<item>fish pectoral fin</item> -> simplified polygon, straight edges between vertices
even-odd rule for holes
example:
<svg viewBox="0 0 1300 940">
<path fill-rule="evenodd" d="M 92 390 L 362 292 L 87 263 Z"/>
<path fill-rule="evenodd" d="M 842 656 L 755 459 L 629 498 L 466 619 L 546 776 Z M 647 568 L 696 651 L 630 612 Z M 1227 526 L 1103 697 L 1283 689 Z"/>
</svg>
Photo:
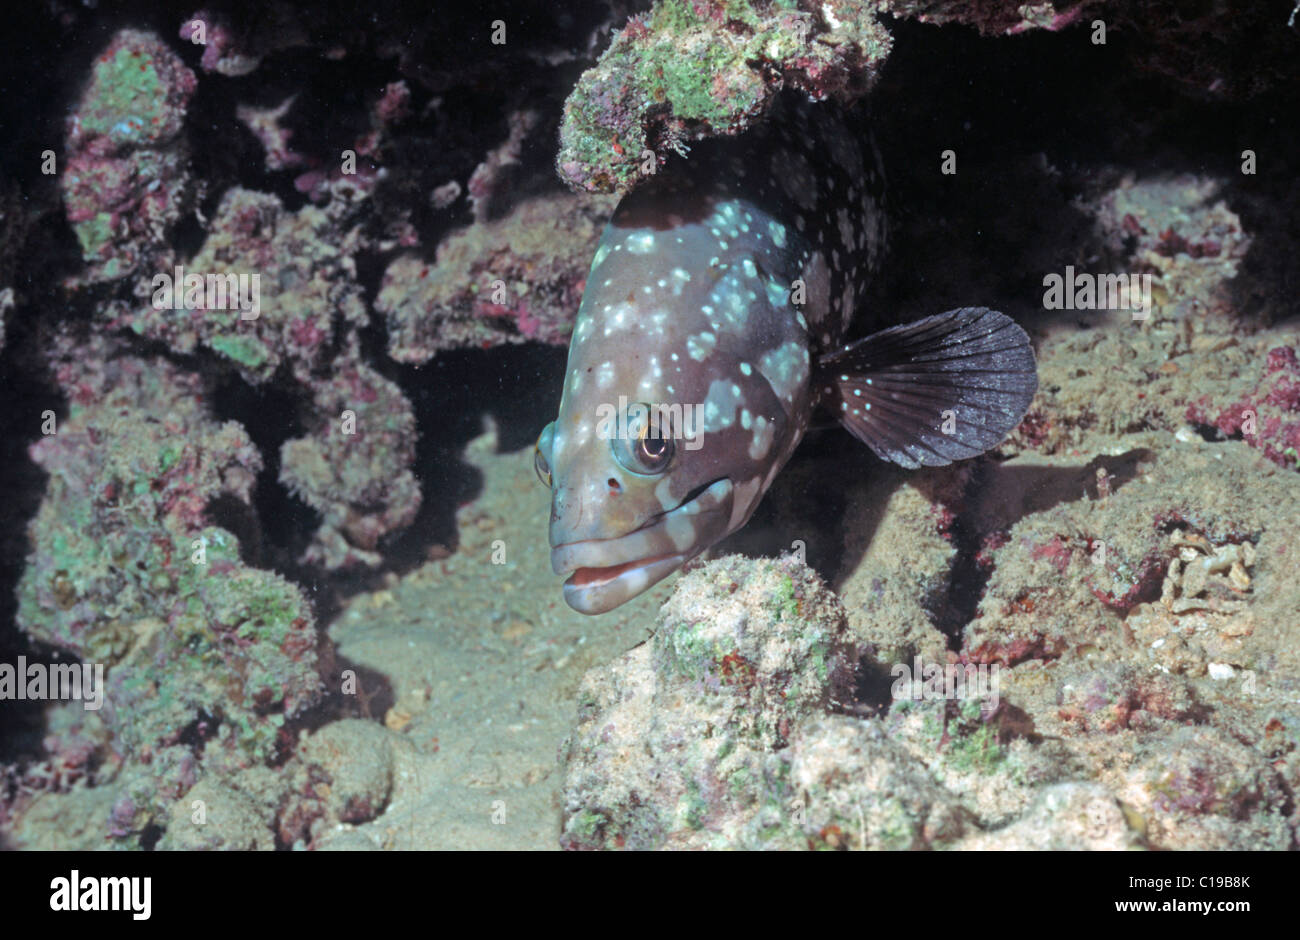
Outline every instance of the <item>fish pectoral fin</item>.
<svg viewBox="0 0 1300 940">
<path fill-rule="evenodd" d="M 1036 361 L 1028 334 L 1005 314 L 979 307 L 964 307 L 877 332 L 819 360 L 816 387 L 824 393 L 822 400 L 852 433 L 883 459 L 905 467 L 938 466 L 980 454 L 999 443 L 1022 419 L 1037 389 Z"/>
</svg>

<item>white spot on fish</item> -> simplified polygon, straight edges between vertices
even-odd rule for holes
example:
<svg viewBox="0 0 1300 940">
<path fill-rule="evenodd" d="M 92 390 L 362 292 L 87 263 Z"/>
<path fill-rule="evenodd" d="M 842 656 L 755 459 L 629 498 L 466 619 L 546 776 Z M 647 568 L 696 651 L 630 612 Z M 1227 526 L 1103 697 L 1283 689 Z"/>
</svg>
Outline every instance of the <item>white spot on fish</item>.
<svg viewBox="0 0 1300 940">
<path fill-rule="evenodd" d="M 780 182 L 786 194 L 802 208 L 809 211 L 816 208 L 817 202 L 818 182 L 807 160 L 801 155 L 785 149 L 778 149 L 774 154 L 772 160 L 772 170 L 774 178 Z"/>
<path fill-rule="evenodd" d="M 676 502 L 672 492 L 673 479 L 670 475 L 664 477 L 655 488 L 654 494 L 661 508 L 666 511 L 675 508 Z"/>
<path fill-rule="evenodd" d="M 629 253 L 641 255 L 650 253 L 655 248 L 655 236 L 651 233 L 635 233 L 628 236 L 625 242 Z"/>
<path fill-rule="evenodd" d="M 623 303 L 618 305 L 612 315 L 606 318 L 604 332 L 604 336 L 610 336 L 614 331 L 625 329 L 630 325 L 631 319 L 629 315 L 631 311 L 630 305 Z"/>
<path fill-rule="evenodd" d="M 714 431 L 727 428 L 735 423 L 737 410 L 743 402 L 743 394 L 737 384 L 721 379 L 712 381 L 704 405 L 705 431 Z"/>
<path fill-rule="evenodd" d="M 785 306 L 789 298 L 789 294 L 787 289 L 775 280 L 769 280 L 766 286 L 766 291 L 768 296 L 768 300 L 771 305 L 778 308 Z"/>
<path fill-rule="evenodd" d="M 775 350 L 770 350 L 763 355 L 758 363 L 759 371 L 766 377 L 776 393 L 784 398 L 792 399 L 795 391 L 807 383 L 808 375 L 808 351 L 799 341 L 791 340 Z"/>
<path fill-rule="evenodd" d="M 747 452 L 752 460 L 760 460 L 767 456 L 771 448 L 776 428 L 775 424 L 767 421 L 766 417 L 759 415 L 754 422 L 754 432 Z"/>
<path fill-rule="evenodd" d="M 692 359 L 702 362 L 713 350 L 716 343 L 716 336 L 708 331 L 688 337 L 687 344 L 687 351 Z"/>
<path fill-rule="evenodd" d="M 847 247 L 853 245 L 853 222 L 850 218 L 848 209 L 841 209 L 836 214 L 835 218 L 840 230 L 840 243 Z"/>
</svg>

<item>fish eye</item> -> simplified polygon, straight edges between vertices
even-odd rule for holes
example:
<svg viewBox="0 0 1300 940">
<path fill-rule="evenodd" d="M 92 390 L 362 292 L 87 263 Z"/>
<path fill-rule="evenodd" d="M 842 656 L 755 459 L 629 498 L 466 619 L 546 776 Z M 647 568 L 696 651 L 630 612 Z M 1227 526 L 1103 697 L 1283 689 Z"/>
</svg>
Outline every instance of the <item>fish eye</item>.
<svg viewBox="0 0 1300 940">
<path fill-rule="evenodd" d="M 550 423 L 544 428 L 537 441 L 534 453 L 534 469 L 540 481 L 549 488 L 552 487 L 552 473 L 547 454 L 552 443 L 554 423 Z"/>
<path fill-rule="evenodd" d="M 645 475 L 655 475 L 665 472 L 675 456 L 675 445 L 672 439 L 664 435 L 658 424 L 647 420 L 648 406 L 644 406 L 640 415 L 629 419 L 629 435 L 625 438 L 616 437 L 611 440 L 612 452 L 618 463 L 630 472 Z"/>
<path fill-rule="evenodd" d="M 637 441 L 636 455 L 644 466 L 661 469 L 671 461 L 674 450 L 673 441 L 659 437 L 644 436 Z"/>
</svg>

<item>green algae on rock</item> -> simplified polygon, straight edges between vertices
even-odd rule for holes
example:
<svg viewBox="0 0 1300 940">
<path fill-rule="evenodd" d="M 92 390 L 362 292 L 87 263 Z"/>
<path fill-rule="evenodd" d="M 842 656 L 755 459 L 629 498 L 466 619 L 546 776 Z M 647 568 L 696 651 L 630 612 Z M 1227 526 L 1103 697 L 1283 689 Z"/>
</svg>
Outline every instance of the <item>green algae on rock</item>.
<svg viewBox="0 0 1300 940">
<path fill-rule="evenodd" d="M 556 194 L 524 200 L 503 218 L 476 223 L 443 239 L 432 264 L 413 254 L 402 254 L 388 265 L 374 306 L 387 316 L 390 357 L 399 362 L 421 364 L 445 349 L 475 348 L 530 341 L 567 343 L 603 223 L 615 204 L 609 197 Z"/>
<path fill-rule="evenodd" d="M 740 133 L 760 121 L 774 95 L 786 87 L 819 99 L 834 98 L 846 104 L 871 91 L 892 48 L 893 39 L 881 21 L 881 15 L 934 23 L 956 22 L 971 25 L 988 34 L 1014 34 L 1033 29 L 1057 31 L 1079 23 L 1092 2 L 1023 4 L 948 0 L 658 0 L 648 13 L 635 16 L 617 33 L 595 66 L 583 74 L 566 102 L 556 166 L 559 177 L 574 190 L 625 194 L 663 163 L 670 152 L 686 153 L 692 140 Z"/>
<path fill-rule="evenodd" d="M 333 362 L 329 376 L 313 381 L 309 434 L 286 441 L 281 449 L 280 482 L 320 513 L 322 520 L 304 559 L 332 570 L 360 563 L 377 566 L 381 559 L 376 550 L 380 537 L 407 527 L 414 519 L 421 503 L 420 487 L 410 468 L 415 460 L 416 421 L 411 406 L 401 389 L 362 361 L 355 336 L 350 336 L 347 348 Z"/>
<path fill-rule="evenodd" d="M 182 268 L 205 275 L 260 275 L 259 309 L 253 318 L 236 308 L 173 309 L 146 302 L 126 308 L 113 304 L 104 311 L 110 327 L 128 329 L 142 337 L 163 342 L 176 353 L 191 354 L 205 346 L 253 385 L 269 382 L 284 365 L 303 383 L 328 363 L 329 351 L 345 331 L 366 325 L 368 318 L 352 257 L 358 247 L 356 232 L 350 237 L 325 210 L 310 205 L 290 213 L 276 196 L 234 187 L 225 194 L 210 223 L 203 246 Z"/>
<path fill-rule="evenodd" d="M 671 152 L 686 152 L 690 140 L 718 134 L 737 134 L 756 123 L 781 87 L 797 88 L 822 99 L 832 94 L 847 101 L 868 89 L 891 46 L 891 37 L 876 19 L 874 4 L 845 0 L 816 3 L 791 0 L 734 0 L 701 2 L 659 0 L 649 14 L 631 19 L 592 69 L 585 73 L 565 104 L 557 169 L 562 181 L 577 190 L 626 194 L 645 173 L 647 159 L 657 166 Z"/>
<path fill-rule="evenodd" d="M 740 844 L 765 804 L 783 792 L 773 774 L 781 770 L 772 758 L 804 720 L 824 715 L 832 703 L 847 696 L 853 661 L 840 604 L 817 577 L 796 559 L 751 560 L 732 555 L 685 575 L 662 612 L 655 638 L 608 667 L 589 672 L 580 691 L 579 723 L 567 747 L 563 843 L 569 847 L 685 848 Z"/>
<path fill-rule="evenodd" d="M 317 701 L 320 693 L 313 613 L 301 591 L 277 574 L 246 565 L 235 534 L 211 523 L 208 506 L 220 496 L 248 506 L 261 459 L 245 434 L 235 423 L 219 424 L 206 414 L 201 381 L 167 362 L 133 357 L 101 338 L 84 344 L 63 340 L 54 368 L 73 395 L 68 416 L 31 450 L 34 461 L 51 473 L 46 495 L 29 531 L 33 550 L 18 589 L 18 624 L 31 636 L 106 666 L 107 699 L 105 715 L 116 760 L 153 766 L 139 792 L 121 812 L 123 831 L 139 831 L 160 808 L 148 804 L 167 763 L 156 758 L 176 746 L 208 767 L 241 768 L 273 757 L 283 723 Z"/>
<path fill-rule="evenodd" d="M 67 214 L 89 268 L 84 277 L 87 282 L 112 281 L 150 266 L 168 267 L 174 251 L 168 240 L 169 231 L 181 216 L 190 190 L 189 151 L 181 132 L 188 102 L 196 87 L 196 77 L 158 36 L 148 32 L 121 30 L 96 61 L 82 96 L 67 123 L 67 166 L 59 176 Z"/>
<path fill-rule="evenodd" d="M 362 360 L 356 332 L 370 322 L 353 258 L 362 244 L 358 230 L 345 228 L 336 211 L 309 205 L 290 213 L 276 196 L 236 187 L 226 192 L 213 218 L 204 245 L 183 267 L 206 275 L 259 277 L 259 311 L 251 319 L 238 309 L 175 310 L 148 304 L 128 305 L 118 302 L 105 305 L 102 315 L 106 326 L 165 343 L 173 352 L 188 355 L 202 350 L 255 386 L 269 386 L 287 372 L 300 395 L 308 435 L 285 442 L 282 450 L 281 481 L 324 517 L 304 560 L 329 569 L 377 564 L 374 548 L 380 537 L 409 525 L 420 505 L 420 492 L 410 468 L 414 460 L 415 420 L 405 393 Z"/>
</svg>

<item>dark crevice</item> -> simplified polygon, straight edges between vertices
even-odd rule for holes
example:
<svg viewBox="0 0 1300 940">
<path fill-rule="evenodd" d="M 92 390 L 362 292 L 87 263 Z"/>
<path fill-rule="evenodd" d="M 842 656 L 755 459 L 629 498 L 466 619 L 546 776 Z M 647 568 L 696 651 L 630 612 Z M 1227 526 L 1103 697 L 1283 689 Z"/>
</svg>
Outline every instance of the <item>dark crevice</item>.
<svg viewBox="0 0 1300 940">
<path fill-rule="evenodd" d="M 17 588 L 25 569 L 30 548 L 27 533 L 45 492 L 46 473 L 29 459 L 29 447 L 41 437 L 42 413 L 53 410 L 61 422 L 66 414 L 66 403 L 49 381 L 39 351 L 39 321 L 31 308 L 21 307 L 8 311 L 6 344 L 0 354 L 0 372 L 4 388 L 4 407 L 0 409 L 0 491 L 5 495 L 0 501 L 0 662 L 17 666 L 20 656 L 31 662 L 51 664 L 59 660 L 59 650 L 33 640 L 17 628 L 18 599 Z M 41 752 L 46 702 L 6 701 L 0 703 L 0 764 Z"/>
<path fill-rule="evenodd" d="M 933 617 L 934 624 L 947 638 L 948 648 L 953 651 L 961 650 L 965 626 L 975 618 L 979 604 L 992 572 L 991 568 L 980 564 L 979 555 L 983 534 L 977 528 L 969 515 L 963 513 L 956 516 L 950 529 L 951 537 L 956 553 L 949 579 L 947 595 L 939 601 Z M 985 484 L 987 477 L 987 466 L 982 460 L 973 470 L 967 483 L 966 493 L 975 493 Z"/>
<path fill-rule="evenodd" d="M 874 655 L 865 655 L 859 661 L 855 677 L 854 694 L 854 712 L 866 715 L 882 716 L 888 712 L 894 700 L 893 687 L 898 679 L 892 674 L 890 665 L 878 662 Z"/>
<path fill-rule="evenodd" d="M 301 395 L 274 383 L 253 386 L 233 372 L 215 382 L 210 400 L 213 417 L 219 421 L 235 420 L 244 428 L 262 456 L 263 464 L 253 496 L 256 520 L 260 520 L 259 557 L 269 557 L 275 565 L 291 567 L 310 541 L 310 535 L 320 523 L 319 513 L 291 494 L 279 481 L 281 446 L 288 440 L 302 436 L 305 432 L 300 415 Z"/>
<path fill-rule="evenodd" d="M 499 451 L 509 453 L 532 447 L 544 426 L 555 417 L 564 373 L 565 349 L 525 343 L 488 350 L 461 350 L 445 352 L 424 367 L 402 367 L 397 379 L 413 405 L 420 431 L 414 468 L 424 497 L 418 517 L 408 529 L 391 537 L 384 545 L 391 569 L 402 573 L 423 563 L 435 545 L 452 550 L 457 542 L 455 511 L 483 491 L 479 472 L 464 460 L 464 446 L 484 432 L 484 419 L 490 417 L 496 425 Z"/>
<path fill-rule="evenodd" d="M 949 533 L 956 552 L 946 592 L 930 609 L 933 623 L 946 636 L 949 649 L 960 652 L 966 626 L 973 621 L 994 569 L 988 552 L 998 536 L 1006 534 L 1020 518 L 1048 510 L 1057 505 L 1084 499 L 1096 500 L 1103 497 L 1101 480 L 1112 494 L 1138 477 L 1143 464 L 1154 458 L 1152 451 L 1139 447 L 1118 455 L 1100 455 L 1082 465 L 1054 467 L 1003 467 L 988 459 L 977 461 L 964 488 L 963 510 L 956 514 Z M 999 514 L 980 504 L 982 493 L 1000 490 L 1026 494 L 1023 500 L 1008 507 L 1009 514 Z M 1159 580 L 1155 585 L 1158 597 Z"/>
<path fill-rule="evenodd" d="M 219 718 L 200 710 L 199 714 L 181 730 L 177 740 L 179 744 L 189 747 L 197 754 L 201 752 L 205 743 L 216 735 L 221 723 Z"/>
<path fill-rule="evenodd" d="M 1191 426 L 1194 432 L 1206 443 L 1225 443 L 1229 441 L 1239 441 L 1243 439 L 1242 431 L 1238 431 L 1230 435 L 1226 435 L 1222 430 L 1211 424 L 1193 423 Z"/>
<path fill-rule="evenodd" d="M 140 837 L 140 848 L 145 851 L 153 851 L 162 838 L 166 831 L 161 825 L 154 823 L 149 823 L 142 831 Z"/>
<path fill-rule="evenodd" d="M 193 257 L 203 246 L 207 233 L 196 213 L 190 212 L 180 217 L 171 230 L 169 237 L 170 243 L 175 248 L 178 264 L 183 266 L 184 260 Z M 139 275 L 139 284 L 151 283 L 152 278 L 148 273 L 141 271 Z M 166 272 L 169 276 L 173 274 L 172 270 Z"/>
<path fill-rule="evenodd" d="M 238 540 L 240 560 L 251 567 L 264 567 L 264 549 L 262 537 L 262 525 L 254 508 L 231 493 L 222 493 L 208 502 L 204 514 L 211 524 L 230 532 Z"/>
</svg>

